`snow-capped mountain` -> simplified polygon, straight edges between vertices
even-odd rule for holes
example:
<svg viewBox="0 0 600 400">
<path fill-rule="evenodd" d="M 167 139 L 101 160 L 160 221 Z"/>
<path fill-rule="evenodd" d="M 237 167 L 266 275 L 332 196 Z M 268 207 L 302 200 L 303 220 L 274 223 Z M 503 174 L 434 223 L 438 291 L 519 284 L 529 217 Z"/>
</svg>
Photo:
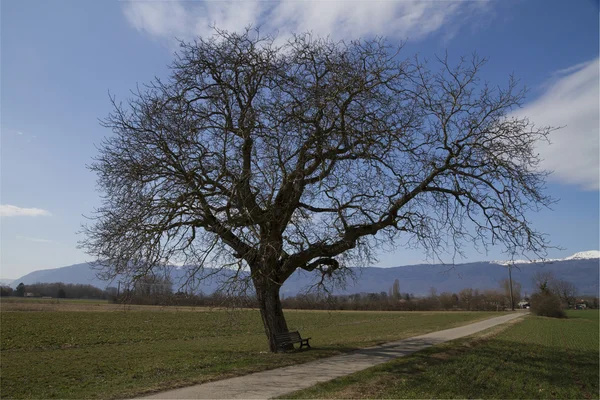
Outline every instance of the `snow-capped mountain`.
<svg viewBox="0 0 600 400">
<path fill-rule="evenodd" d="M 590 251 L 578 252 L 571 256 L 564 259 L 565 260 L 589 259 L 591 259 L 600 258 L 600 251 L 596 250 L 592 250 Z"/>
<path fill-rule="evenodd" d="M 522 260 L 501 260 L 491 261 L 491 263 L 502 265 L 516 265 L 536 263 L 549 263 L 561 261 L 576 260 L 596 259 L 600 259 L 600 251 L 596 250 L 590 250 L 576 253 L 570 256 L 565 258 L 551 259 L 544 259 Z"/>
</svg>

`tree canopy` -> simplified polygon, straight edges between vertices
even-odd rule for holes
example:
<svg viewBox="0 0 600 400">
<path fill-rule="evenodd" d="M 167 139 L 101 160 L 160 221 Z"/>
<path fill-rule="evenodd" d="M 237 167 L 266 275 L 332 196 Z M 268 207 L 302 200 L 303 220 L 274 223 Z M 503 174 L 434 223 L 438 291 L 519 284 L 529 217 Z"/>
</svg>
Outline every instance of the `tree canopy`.
<svg viewBox="0 0 600 400">
<path fill-rule="evenodd" d="M 478 75 L 487 60 L 474 56 L 452 65 L 447 58 L 437 59 L 435 70 L 417 58 L 403 58 L 402 48 L 391 46 L 384 38 L 339 42 L 306 34 L 296 35 L 284 43 L 249 29 L 239 34 L 217 30 L 213 36 L 181 44 L 168 77 L 139 88 L 125 104 L 113 100 L 114 110 L 102 123 L 114 133 L 99 145 L 99 155 L 90 168 L 97 173 L 103 200 L 82 244 L 104 266 L 107 273 L 142 277 L 161 265 L 176 263 L 187 266 L 190 279 L 201 275 L 203 266 L 249 271 L 273 351 L 272 334 L 287 330 L 279 299 L 279 288 L 296 269 L 317 272 L 323 282 L 343 272 L 346 266 L 370 262 L 376 248 L 401 245 L 418 246 L 428 251 L 500 244 L 511 254 L 524 251 L 542 254 L 547 245 L 545 237 L 531 226 L 528 214 L 553 202 L 544 192 L 546 172 L 541 170 L 535 142 L 546 139 L 552 128 L 534 126 L 528 119 L 511 116 L 526 94 L 512 77 L 504 89 L 481 82 Z"/>
</svg>

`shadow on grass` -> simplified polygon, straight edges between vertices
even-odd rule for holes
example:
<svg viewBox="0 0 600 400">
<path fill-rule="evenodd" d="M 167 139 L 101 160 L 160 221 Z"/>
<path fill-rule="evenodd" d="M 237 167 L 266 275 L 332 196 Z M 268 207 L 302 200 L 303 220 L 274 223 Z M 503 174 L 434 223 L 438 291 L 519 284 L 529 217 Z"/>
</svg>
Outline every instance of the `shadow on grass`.
<svg viewBox="0 0 600 400">
<path fill-rule="evenodd" d="M 554 347 L 531 344 L 524 344 L 511 341 L 494 339 L 472 347 L 463 346 L 451 347 L 442 351 L 431 349 L 416 354 L 408 359 L 383 365 L 374 372 L 375 376 L 384 374 L 387 378 L 385 385 L 387 389 L 381 390 L 381 382 L 377 382 L 366 397 L 435 397 L 450 398 L 454 397 L 505 398 L 598 398 L 598 378 L 599 374 L 598 353 L 575 350 L 558 350 Z"/>
<path fill-rule="evenodd" d="M 594 320 L 598 320 L 600 316 L 600 310 L 568 310 L 567 313 L 567 318 L 570 319 L 577 319 Z"/>
<path fill-rule="evenodd" d="M 339 352 L 338 356 L 346 359 L 349 361 L 373 360 L 374 364 L 393 360 L 422 350 L 443 342 L 440 340 L 430 338 L 424 339 L 416 339 L 403 339 L 401 345 L 395 344 L 391 344 L 377 345 L 369 348 L 349 347 L 333 347 L 335 346 L 312 347 L 311 350 L 329 352 Z M 300 354 L 307 349 L 296 349 L 293 351 L 289 351 L 288 354 Z M 337 364 L 341 361 L 337 359 L 330 361 Z M 324 364 L 328 360 L 322 360 Z"/>
</svg>

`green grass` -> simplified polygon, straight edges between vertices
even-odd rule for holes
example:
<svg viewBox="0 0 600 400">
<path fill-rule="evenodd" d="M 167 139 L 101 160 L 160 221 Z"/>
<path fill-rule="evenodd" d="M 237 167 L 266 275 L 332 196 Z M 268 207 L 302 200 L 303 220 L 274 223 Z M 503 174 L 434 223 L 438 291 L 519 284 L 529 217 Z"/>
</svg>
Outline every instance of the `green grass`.
<svg viewBox="0 0 600 400">
<path fill-rule="evenodd" d="M 599 377 L 598 310 L 568 312 L 570 319 L 554 319 L 530 316 L 516 323 L 498 327 L 494 331 L 432 347 L 418 353 L 301 391 L 281 397 L 298 399 L 307 398 L 529 398 L 599 399 Z"/>
<path fill-rule="evenodd" d="M 566 313 L 568 318 L 573 319 L 586 319 L 596 321 L 600 321 L 600 310 L 593 310 L 589 309 L 591 310 L 567 310 Z"/>
<path fill-rule="evenodd" d="M 203 310 L 174 311 L 170 309 L 115 311 L 107 307 L 100 312 L 77 308 L 74 312 L 52 311 L 7 311 L 6 307 L 1 314 L 0 393 L 2 398 L 119 398 L 248 373 L 311 360 L 358 348 L 459 325 L 499 315 L 495 313 L 454 312 L 450 313 L 355 312 L 285 311 L 289 326 L 312 338 L 314 350 L 281 354 L 269 354 L 259 314 L 252 310 L 230 312 Z"/>
</svg>

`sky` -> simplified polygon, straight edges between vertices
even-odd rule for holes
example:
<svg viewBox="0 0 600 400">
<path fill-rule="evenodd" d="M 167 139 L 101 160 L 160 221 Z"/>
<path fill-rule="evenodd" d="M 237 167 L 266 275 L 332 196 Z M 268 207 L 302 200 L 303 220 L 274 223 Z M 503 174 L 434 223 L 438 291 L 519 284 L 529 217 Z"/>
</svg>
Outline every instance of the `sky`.
<svg viewBox="0 0 600 400">
<path fill-rule="evenodd" d="M 560 248 L 550 250 L 549 257 L 562 258 L 579 251 L 599 249 L 599 9 L 597 0 L 557 1 L 546 0 L 470 1 L 243 1 L 61 1 L 3 0 L 0 4 L 1 31 L 0 84 L 0 278 L 17 278 L 35 270 L 61 267 L 91 260 L 77 245 L 81 226 L 100 201 L 93 174 L 85 168 L 97 153 L 96 145 L 111 132 L 98 124 L 111 111 L 109 93 L 124 101 L 130 90 L 157 77 L 165 77 L 179 39 L 187 40 L 212 34 L 210 26 L 236 31 L 252 24 L 283 39 L 293 33 L 309 31 L 336 39 L 366 38 L 381 34 L 393 42 L 406 42 L 403 53 L 407 58 L 415 54 L 431 59 L 447 51 L 452 58 L 476 52 L 490 60 L 480 75 L 493 84 L 504 85 L 512 72 L 530 90 L 523 108 L 517 112 L 538 124 L 563 127 L 552 134 L 552 146 L 540 144 L 538 149 L 544 160 L 543 167 L 555 171 L 549 180 L 547 193 L 561 200 L 553 208 L 531 216 L 535 228 L 548 234 L 552 244 Z M 394 266 L 431 261 L 419 250 L 400 249 L 391 253 L 381 253 L 375 266 Z M 493 248 L 484 254 L 466 248 L 466 261 L 502 259 L 501 248 Z"/>
</svg>

